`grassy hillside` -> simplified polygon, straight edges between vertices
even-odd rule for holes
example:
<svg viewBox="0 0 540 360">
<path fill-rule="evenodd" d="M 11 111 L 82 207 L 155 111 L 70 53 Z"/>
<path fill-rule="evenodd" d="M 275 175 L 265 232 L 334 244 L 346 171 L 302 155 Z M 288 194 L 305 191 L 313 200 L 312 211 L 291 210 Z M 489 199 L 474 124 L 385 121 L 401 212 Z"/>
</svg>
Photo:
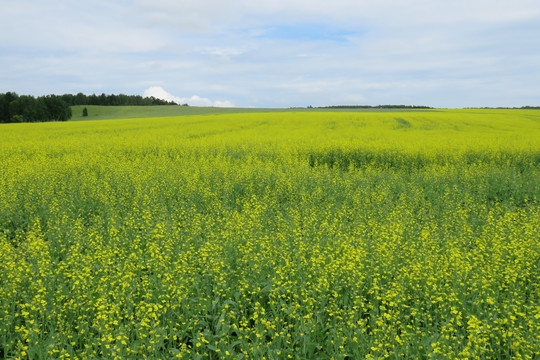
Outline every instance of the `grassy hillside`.
<svg viewBox="0 0 540 360">
<path fill-rule="evenodd" d="M 177 116 L 211 114 L 220 114 L 246 112 L 263 111 L 265 109 L 218 108 L 214 107 L 190 107 L 172 105 L 160 106 L 102 106 L 88 105 L 86 106 L 72 106 L 73 120 L 94 120 L 130 118 L 164 117 Z M 82 114 L 84 107 L 88 108 L 88 117 L 83 117 Z"/>
<path fill-rule="evenodd" d="M 58 123 L 4 124 L 0 129 L 0 319 L 0 358 L 173 359 L 535 359 L 540 354 L 540 112 L 519 110 L 451 110 L 435 112 L 298 112 L 198 115 Z"/>
</svg>

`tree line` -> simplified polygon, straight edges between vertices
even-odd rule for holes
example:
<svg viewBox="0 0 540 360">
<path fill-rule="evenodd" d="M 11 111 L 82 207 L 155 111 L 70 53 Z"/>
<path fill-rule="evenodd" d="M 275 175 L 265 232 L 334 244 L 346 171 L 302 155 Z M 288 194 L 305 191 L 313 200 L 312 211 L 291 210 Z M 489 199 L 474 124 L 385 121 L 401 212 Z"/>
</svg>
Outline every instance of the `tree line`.
<svg viewBox="0 0 540 360">
<path fill-rule="evenodd" d="M 0 93 L 0 123 L 38 122 L 53 121 L 68 121 L 72 116 L 71 107 L 59 96 L 53 95 L 41 96 L 37 98 L 29 95 L 24 95 L 20 96 L 14 92 Z"/>
<path fill-rule="evenodd" d="M 80 105 L 91 105 L 114 106 L 140 106 L 163 105 L 178 105 L 177 103 L 160 99 L 153 97 L 143 97 L 139 95 L 112 94 L 108 95 L 103 93 L 99 95 L 94 94 L 88 95 L 81 93 L 75 94 L 77 95 L 69 94 L 61 95 L 62 100 L 71 106 Z"/>
<path fill-rule="evenodd" d="M 72 112 L 70 106 L 81 105 L 93 105 L 116 106 L 138 105 L 142 106 L 157 105 L 179 105 L 174 102 L 158 99 L 154 97 L 143 97 L 139 95 L 126 95 L 122 94 L 116 95 L 97 94 L 87 95 L 81 93 L 75 94 L 53 95 L 41 96 L 36 98 L 30 95 L 19 95 L 14 92 L 9 92 L 5 93 L 0 93 L 0 123 L 36 122 L 55 121 L 66 121 L 72 118 Z"/>
</svg>

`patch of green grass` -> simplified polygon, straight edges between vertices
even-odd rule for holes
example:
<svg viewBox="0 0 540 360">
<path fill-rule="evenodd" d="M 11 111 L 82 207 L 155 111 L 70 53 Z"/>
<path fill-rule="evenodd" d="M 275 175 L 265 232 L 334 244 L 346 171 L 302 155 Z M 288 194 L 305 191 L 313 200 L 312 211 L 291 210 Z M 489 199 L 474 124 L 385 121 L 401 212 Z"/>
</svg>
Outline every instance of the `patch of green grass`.
<svg viewBox="0 0 540 360">
<path fill-rule="evenodd" d="M 230 108 L 204 107 L 182 106 L 171 105 L 151 106 L 104 106 L 89 105 L 85 106 L 71 106 L 73 115 L 72 120 L 76 121 L 85 120 L 101 120 L 108 119 L 162 117 L 213 114 L 242 113 L 245 112 L 257 112 L 262 110 L 254 109 Z M 82 114 L 83 110 L 86 106 L 88 110 L 88 116 L 83 118 Z"/>
</svg>

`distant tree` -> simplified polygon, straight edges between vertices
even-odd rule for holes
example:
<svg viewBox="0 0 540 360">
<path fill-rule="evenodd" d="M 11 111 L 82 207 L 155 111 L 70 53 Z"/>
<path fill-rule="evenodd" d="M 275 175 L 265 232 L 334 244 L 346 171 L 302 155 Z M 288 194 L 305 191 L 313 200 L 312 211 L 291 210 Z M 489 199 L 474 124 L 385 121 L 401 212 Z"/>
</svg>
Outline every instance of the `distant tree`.
<svg viewBox="0 0 540 360">
<path fill-rule="evenodd" d="M 10 103 L 18 99 L 18 95 L 16 93 L 12 92 L 8 92 L 4 94 L 1 94 L 0 99 L 0 122 L 4 122 L 7 123 L 12 121 L 11 116 L 12 118 L 12 115 L 10 111 Z"/>
<path fill-rule="evenodd" d="M 90 105 L 100 105 L 99 100 L 96 94 L 91 94 L 93 95 L 88 96 L 88 99 L 87 104 Z"/>
<path fill-rule="evenodd" d="M 114 106 L 122 105 L 121 104 L 119 100 L 119 97 L 116 95 L 112 94 L 107 96 L 107 105 Z"/>
<path fill-rule="evenodd" d="M 5 101 L 6 95 L 4 94 L 0 94 L 0 123 L 8 122 L 7 121 L 7 105 Z"/>
<path fill-rule="evenodd" d="M 83 109 L 82 115 L 83 117 L 87 117 L 88 115 L 88 111 L 86 107 Z"/>
<path fill-rule="evenodd" d="M 87 96 L 84 94 L 80 92 L 76 94 L 73 100 L 73 104 L 71 105 L 87 105 Z"/>
<path fill-rule="evenodd" d="M 69 120 L 72 116 L 71 108 L 59 97 L 54 95 L 50 95 L 45 97 L 44 98 L 45 104 L 47 108 L 50 121 L 65 121 Z"/>
<path fill-rule="evenodd" d="M 33 120 L 30 121 L 47 121 L 49 120 L 48 111 L 45 101 L 43 97 L 39 97 L 36 99 L 35 106 L 29 111 L 33 114 L 30 116 Z"/>
<path fill-rule="evenodd" d="M 61 98 L 64 102 L 70 106 L 74 105 L 75 96 L 71 94 L 65 94 L 61 96 Z"/>
<path fill-rule="evenodd" d="M 36 99 L 32 96 L 21 95 L 18 100 L 20 109 L 18 113 L 23 115 L 25 122 L 39 122 L 47 120 L 47 110 L 45 105 L 43 101 Z"/>
<path fill-rule="evenodd" d="M 23 107 L 21 103 L 21 101 L 19 97 L 17 97 L 17 98 L 9 102 L 9 108 L 8 106 L 9 112 L 9 118 L 12 120 L 9 122 L 14 121 L 13 117 L 17 115 L 21 115 L 22 117 L 23 111 Z M 18 121 L 16 122 L 20 122 L 22 121 Z"/>
<path fill-rule="evenodd" d="M 109 103 L 107 95 L 104 93 L 103 93 L 98 97 L 99 101 L 99 105 L 109 105 Z"/>
</svg>

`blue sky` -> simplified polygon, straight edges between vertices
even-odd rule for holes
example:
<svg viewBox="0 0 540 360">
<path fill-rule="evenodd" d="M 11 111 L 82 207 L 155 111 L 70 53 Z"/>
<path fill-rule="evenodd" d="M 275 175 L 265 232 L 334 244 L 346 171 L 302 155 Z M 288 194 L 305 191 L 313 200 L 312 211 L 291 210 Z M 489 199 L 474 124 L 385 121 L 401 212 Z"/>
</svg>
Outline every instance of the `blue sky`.
<svg viewBox="0 0 540 360">
<path fill-rule="evenodd" d="M 536 0 L 356 0 L 312 1 L 300 0 L 261 0 L 257 1 L 189 0 L 74 1 L 0 0 L 0 92 L 15 91 L 20 94 L 111 93 L 151 95 L 196 105 L 263 107 L 317 106 L 347 104 L 411 104 L 441 107 L 503 106 L 540 105 L 540 8 Z"/>
</svg>

